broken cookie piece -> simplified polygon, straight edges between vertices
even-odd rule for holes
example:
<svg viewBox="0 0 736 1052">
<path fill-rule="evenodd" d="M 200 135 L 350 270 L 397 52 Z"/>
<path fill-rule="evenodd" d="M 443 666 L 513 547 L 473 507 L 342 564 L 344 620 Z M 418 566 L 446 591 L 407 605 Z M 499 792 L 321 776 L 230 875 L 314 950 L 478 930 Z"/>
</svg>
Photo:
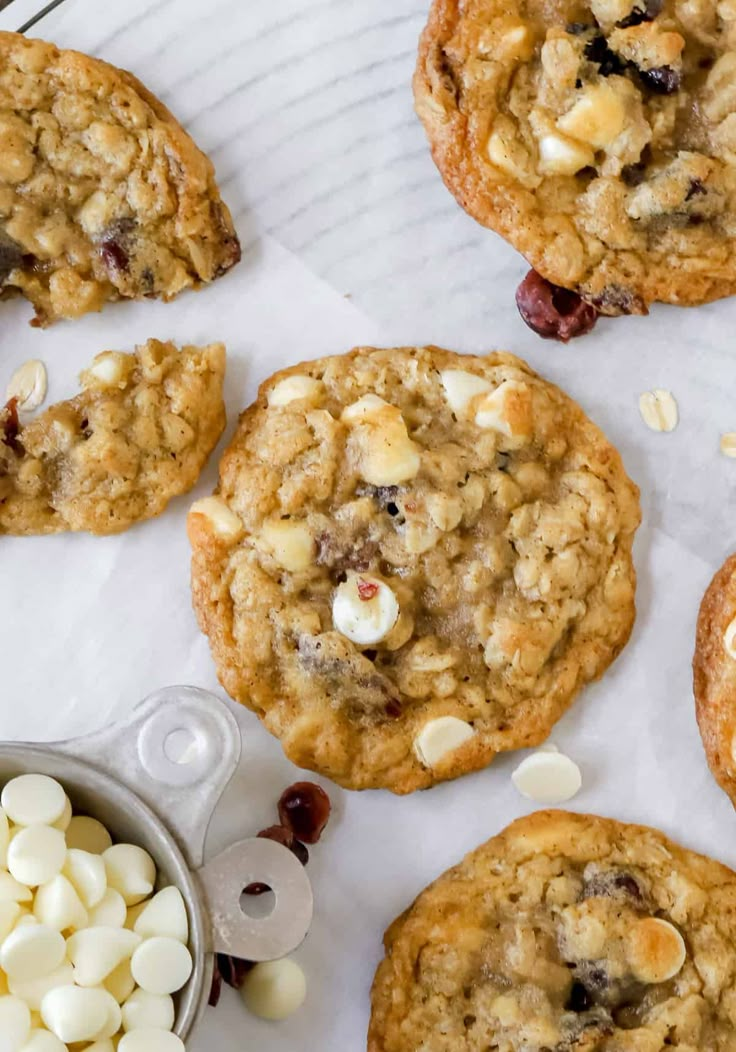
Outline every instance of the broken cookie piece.
<svg viewBox="0 0 736 1052">
<path fill-rule="evenodd" d="M 187 288 L 198 288 L 228 271 L 240 259 L 240 246 L 228 211 L 220 197 L 212 164 L 161 103 L 130 74 L 91 57 L 11 33 L 0 33 L 0 295 L 23 294 L 35 307 L 34 325 L 45 326 L 61 318 L 74 318 L 99 309 L 109 300 L 157 297 L 168 300 Z"/>
<path fill-rule="evenodd" d="M 225 427 L 225 414 L 222 393 L 226 352 L 222 344 L 178 349 L 171 343 L 150 340 L 133 354 L 111 351 L 101 352 L 81 375 L 82 392 L 74 398 L 51 406 L 25 426 L 19 421 L 15 398 L 0 411 L 0 534 L 29 535 L 73 531 L 113 534 L 160 513 L 171 498 L 190 490 Z"/>
</svg>

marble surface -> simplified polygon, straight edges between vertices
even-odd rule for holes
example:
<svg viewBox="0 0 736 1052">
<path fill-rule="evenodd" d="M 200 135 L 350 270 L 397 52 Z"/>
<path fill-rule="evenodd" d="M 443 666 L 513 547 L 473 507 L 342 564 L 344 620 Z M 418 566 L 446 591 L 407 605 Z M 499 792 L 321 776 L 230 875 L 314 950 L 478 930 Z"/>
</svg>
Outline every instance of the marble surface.
<svg viewBox="0 0 736 1052">
<path fill-rule="evenodd" d="M 115 305 L 99 316 L 40 332 L 28 328 L 28 305 L 3 302 L 2 378 L 29 356 L 47 361 L 52 399 L 68 396 L 80 367 L 102 347 L 127 348 L 151 335 L 190 341 L 223 338 L 229 348 L 228 404 L 231 427 L 261 378 L 282 365 L 362 343 L 436 342 L 464 351 L 511 348 L 574 395 L 617 444 L 642 491 L 645 523 L 638 537 L 639 615 L 632 642 L 603 682 L 589 689 L 552 735 L 583 767 L 584 789 L 571 806 L 658 825 L 684 842 L 736 864 L 733 811 L 708 775 L 695 725 L 689 673 L 695 615 L 705 583 L 732 547 L 736 463 L 718 455 L 719 434 L 736 428 L 734 302 L 686 311 L 657 307 L 649 317 L 602 321 L 592 335 L 567 347 L 541 341 L 520 323 L 512 293 L 526 266 L 510 248 L 465 216 L 442 187 L 413 111 L 409 84 L 427 0 L 281 0 L 277 5 L 225 0 L 128 0 L 123 4 L 67 0 L 38 27 L 39 34 L 130 68 L 167 103 L 213 158 L 245 248 L 243 264 L 208 291 L 165 304 Z M 184 497 L 159 519 L 117 538 L 4 539 L 0 545 L 0 737 L 47 740 L 91 730 L 127 713 L 140 698 L 162 685 L 187 681 L 218 691 L 208 652 L 190 611 Z M 508 821 L 529 809 L 509 784 L 515 760 L 507 756 L 486 771 L 407 799 L 332 790 L 335 818 L 309 866 L 317 903 L 312 932 L 296 955 L 309 977 L 309 999 L 299 1014 L 283 1024 L 265 1024 L 247 1015 L 229 990 L 190 1043 L 192 1050 L 360 1049 L 364 1041 L 370 983 L 384 927 L 429 880 Z M 252 716 L 237 709 L 244 740 L 243 762 L 216 815 L 210 838 L 211 851 L 272 821 L 274 797 L 297 773 Z M 638 394 L 652 387 L 671 388 L 679 402 L 682 422 L 670 436 L 648 432 L 637 413 Z M 17 0 L 0 13 L 0 28 L 16 28 L 41 1 Z M 196 492 L 210 490 L 217 471 L 211 464 Z"/>
</svg>

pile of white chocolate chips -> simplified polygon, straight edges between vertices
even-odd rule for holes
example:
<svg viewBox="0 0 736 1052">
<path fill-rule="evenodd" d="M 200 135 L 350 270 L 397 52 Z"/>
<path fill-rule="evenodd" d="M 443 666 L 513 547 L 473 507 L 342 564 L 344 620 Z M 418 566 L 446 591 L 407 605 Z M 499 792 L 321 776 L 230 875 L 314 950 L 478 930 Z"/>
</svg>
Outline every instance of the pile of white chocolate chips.
<svg viewBox="0 0 736 1052">
<path fill-rule="evenodd" d="M 192 971 L 186 907 L 179 889 L 168 886 L 153 895 L 157 874 L 153 859 L 142 847 L 125 843 L 114 844 L 108 830 L 94 818 L 73 815 L 71 804 L 61 784 L 46 775 L 24 774 L 7 782 L 0 798 L 0 1052 L 67 1052 L 68 1046 L 100 1052 L 182 1052 L 184 1044 L 172 1031 L 176 1009 L 171 995 L 185 985 Z"/>
</svg>

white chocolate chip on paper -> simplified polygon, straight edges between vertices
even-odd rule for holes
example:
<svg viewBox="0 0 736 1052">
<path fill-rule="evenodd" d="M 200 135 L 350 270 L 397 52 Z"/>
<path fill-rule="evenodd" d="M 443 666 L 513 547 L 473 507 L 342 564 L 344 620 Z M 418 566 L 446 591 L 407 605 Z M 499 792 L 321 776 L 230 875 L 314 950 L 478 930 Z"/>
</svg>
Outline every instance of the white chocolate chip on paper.
<svg viewBox="0 0 736 1052">
<path fill-rule="evenodd" d="M 31 359 L 22 364 L 13 374 L 6 388 L 6 401 L 17 398 L 17 406 L 19 411 L 29 412 L 39 407 L 45 399 L 47 391 L 47 373 L 44 363 L 37 359 Z"/>
<path fill-rule="evenodd" d="M 641 393 L 639 400 L 639 411 L 644 422 L 652 431 L 669 433 L 677 427 L 679 416 L 677 403 L 670 391 L 663 389 L 655 389 Z"/>
<path fill-rule="evenodd" d="M 558 804 L 571 799 L 581 789 L 582 781 L 580 769 L 570 758 L 561 753 L 545 749 L 534 753 L 524 759 L 512 774 L 512 782 L 522 796 L 541 804 Z"/>
<path fill-rule="evenodd" d="M 379 642 L 387 636 L 397 622 L 400 612 L 398 600 L 389 585 L 375 577 L 351 573 L 346 581 L 340 584 L 336 590 L 332 606 L 333 623 L 338 632 L 358 645 L 369 646 Z"/>
<path fill-rule="evenodd" d="M 425 766 L 430 768 L 435 767 L 447 756 L 474 737 L 475 732 L 471 725 L 463 720 L 453 716 L 443 716 L 429 721 L 417 735 L 414 741 L 414 750 L 420 762 Z"/>
<path fill-rule="evenodd" d="M 727 432 L 722 435 L 720 441 L 720 450 L 723 455 L 729 458 L 736 458 L 736 432 Z"/>
<path fill-rule="evenodd" d="M 247 974 L 241 990 L 241 995 L 246 1006 L 253 1014 L 261 1018 L 272 1021 L 282 1020 L 293 1014 L 303 1003 L 306 997 L 306 981 L 303 971 L 297 963 L 287 958 L 257 964 Z"/>
</svg>

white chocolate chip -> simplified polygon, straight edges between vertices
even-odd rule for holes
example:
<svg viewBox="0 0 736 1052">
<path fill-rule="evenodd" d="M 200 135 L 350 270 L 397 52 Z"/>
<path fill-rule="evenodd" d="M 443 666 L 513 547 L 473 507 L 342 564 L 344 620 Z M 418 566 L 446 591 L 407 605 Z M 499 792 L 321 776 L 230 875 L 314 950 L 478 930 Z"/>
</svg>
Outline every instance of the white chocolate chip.
<svg viewBox="0 0 736 1052">
<path fill-rule="evenodd" d="M 104 852 L 102 856 L 105 866 L 108 886 L 119 892 L 128 906 L 136 904 L 149 896 L 153 890 L 156 874 L 154 862 L 148 853 L 137 845 L 125 844 L 115 844 Z"/>
<path fill-rule="evenodd" d="M 313 562 L 315 551 L 314 539 L 306 523 L 290 519 L 270 519 L 263 523 L 260 535 L 270 553 L 278 565 L 291 572 L 298 572 L 309 568 Z"/>
<path fill-rule="evenodd" d="M 54 971 L 62 964 L 66 951 L 64 938 L 59 932 L 45 925 L 36 924 L 17 927 L 8 935 L 0 948 L 0 964 L 8 979 L 23 981 L 37 979 Z"/>
<path fill-rule="evenodd" d="M 10 839 L 9 825 L 7 817 L 1 806 L 0 809 L 0 866 L 4 868 L 7 862 L 7 851 Z"/>
<path fill-rule="evenodd" d="M 144 1028 L 151 1028 L 169 1030 L 173 1028 L 175 1017 L 174 1003 L 170 995 L 156 995 L 141 989 L 136 989 L 122 1006 L 122 1027 L 127 1032 Z"/>
<path fill-rule="evenodd" d="M 274 1021 L 282 1020 L 293 1014 L 303 1003 L 306 997 L 306 981 L 303 971 L 297 963 L 287 958 L 257 964 L 248 973 L 241 988 L 241 995 L 246 1006 L 255 1015 L 261 1018 Z"/>
<path fill-rule="evenodd" d="M 89 910 L 88 917 L 89 926 L 124 927 L 127 915 L 126 905 L 120 893 L 109 887 L 100 902 L 96 906 Z"/>
<path fill-rule="evenodd" d="M 291 375 L 280 381 L 270 389 L 267 395 L 268 405 L 272 407 L 280 407 L 297 400 L 303 400 L 313 404 L 319 400 L 323 391 L 323 382 L 305 375 Z"/>
<path fill-rule="evenodd" d="M 418 473 L 421 461 L 419 449 L 410 437 L 401 410 L 374 394 L 367 394 L 355 403 L 345 408 L 341 416 L 341 421 L 353 430 L 354 439 L 353 446 L 358 458 L 357 470 L 364 481 L 377 486 L 393 485 L 413 479 Z"/>
<path fill-rule="evenodd" d="M 6 389 L 6 401 L 17 399 L 18 410 L 29 412 L 39 407 L 45 399 L 47 391 L 47 374 L 46 369 L 42 361 L 35 359 L 31 359 L 22 364 L 13 374 Z"/>
<path fill-rule="evenodd" d="M 346 581 L 340 584 L 336 590 L 332 606 L 333 625 L 340 633 L 358 645 L 369 646 L 379 642 L 387 636 L 398 620 L 399 614 L 399 604 L 393 591 L 388 585 L 374 577 L 351 573 Z"/>
<path fill-rule="evenodd" d="M 673 396 L 669 391 L 662 389 L 654 389 L 641 393 L 639 400 L 639 407 L 641 416 L 645 424 L 652 430 L 658 432 L 672 432 L 678 424 L 678 406 Z"/>
<path fill-rule="evenodd" d="M 0 944 L 14 928 L 19 919 L 23 916 L 23 911 L 21 907 L 17 902 L 0 902 Z"/>
<path fill-rule="evenodd" d="M 73 1042 L 94 1040 L 108 1022 L 110 1001 L 115 1001 L 108 992 L 102 989 L 87 989 L 72 985 L 52 988 L 44 997 L 41 1004 L 41 1016 L 46 1027 L 62 1041 L 68 1044 Z"/>
<path fill-rule="evenodd" d="M 124 387 L 126 382 L 126 375 L 129 371 L 132 361 L 131 356 L 116 351 L 105 351 L 95 356 L 90 366 L 82 374 L 82 383 L 85 388 L 92 386 L 109 387 Z"/>
<path fill-rule="evenodd" d="M 662 983 L 674 977 L 681 969 L 687 957 L 686 947 L 681 933 L 670 923 L 662 918 L 646 917 L 636 922 L 628 933 L 627 946 L 627 957 L 635 978 L 645 983 Z"/>
<path fill-rule="evenodd" d="M 570 758 L 558 752 L 540 751 L 525 758 L 512 774 L 512 782 L 521 795 L 538 803 L 547 804 L 557 804 L 571 799 L 581 789 L 582 781 L 580 769 Z"/>
<path fill-rule="evenodd" d="M 20 829 L 13 837 L 8 847 L 7 864 L 11 875 L 21 883 L 33 887 L 46 883 L 60 872 L 66 856 L 66 846 L 64 833 L 48 825 L 32 825 Z"/>
<path fill-rule="evenodd" d="M 33 1011 L 39 1011 L 44 997 L 48 991 L 57 987 L 73 984 L 73 966 L 65 960 L 59 967 L 48 974 L 32 979 L 21 980 L 12 978 L 8 982 L 10 992 L 27 1003 L 29 1008 Z"/>
<path fill-rule="evenodd" d="M 123 1004 L 130 996 L 136 988 L 135 980 L 133 978 L 129 959 L 125 959 L 107 976 L 103 983 L 104 988 L 112 995 L 119 1004 Z"/>
<path fill-rule="evenodd" d="M 52 880 L 40 886 L 36 893 L 33 908 L 34 915 L 39 922 L 58 931 L 83 928 L 89 923 L 88 914 L 75 888 L 64 874 L 57 874 Z"/>
<path fill-rule="evenodd" d="M 122 1026 L 122 1012 L 121 1007 L 115 999 L 106 991 L 108 998 L 106 1005 L 106 1010 L 107 1014 L 105 1023 L 101 1029 L 95 1034 L 95 1040 L 107 1040 L 118 1034 Z"/>
<path fill-rule="evenodd" d="M 152 994 L 171 994 L 182 988 L 188 980 L 193 967 L 191 956 L 186 946 L 177 940 L 166 937 L 155 936 L 146 940 L 138 946 L 131 959 L 131 971 L 138 986 Z"/>
<path fill-rule="evenodd" d="M 122 927 L 88 927 L 73 934 L 67 941 L 67 955 L 74 967 L 74 981 L 78 986 L 92 987 L 100 985 L 122 961 L 130 958 L 141 943 L 141 936 Z"/>
<path fill-rule="evenodd" d="M 8 872 L 0 872 L 0 902 L 30 902 L 33 898 L 33 894 L 29 888 L 15 880 Z"/>
<path fill-rule="evenodd" d="M 572 175 L 586 167 L 594 165 L 595 161 L 594 151 L 590 147 L 565 135 L 555 134 L 546 134 L 539 140 L 539 150 L 540 158 L 539 171 L 548 174 L 559 174 Z"/>
<path fill-rule="evenodd" d="M 240 538 L 245 531 L 241 520 L 220 497 L 211 496 L 195 501 L 190 507 L 189 516 L 201 515 L 208 523 L 213 533 L 220 539 L 226 542 L 234 542 Z"/>
<path fill-rule="evenodd" d="M 420 762 L 427 767 L 435 767 L 451 753 L 473 738 L 475 734 L 474 729 L 465 721 L 453 716 L 443 716 L 429 721 L 417 735 L 414 741 L 414 750 Z"/>
<path fill-rule="evenodd" d="M 62 814 L 52 825 L 63 832 L 66 832 L 70 824 L 73 815 L 71 802 L 65 793 L 65 805 Z"/>
<path fill-rule="evenodd" d="M 16 1052 L 21 1049 L 30 1036 L 31 1024 L 30 1010 L 26 1004 L 18 998 L 11 995 L 0 996 L 0 1041 L 3 1052 Z"/>
<path fill-rule="evenodd" d="M 472 403 L 478 396 L 491 390 L 492 386 L 487 380 L 465 370 L 449 369 L 440 372 L 440 377 L 450 409 L 458 416 L 466 415 Z"/>
<path fill-rule="evenodd" d="M 342 422 L 350 426 L 358 424 L 371 419 L 378 419 L 386 408 L 392 408 L 389 403 L 379 396 L 372 393 L 363 396 L 356 402 L 344 408 L 341 417 Z"/>
<path fill-rule="evenodd" d="M 170 886 L 159 891 L 145 906 L 135 921 L 133 930 L 142 937 L 165 936 L 176 939 L 186 945 L 189 937 L 187 913 L 183 897 L 177 887 Z"/>
<path fill-rule="evenodd" d="M 178 1036 L 170 1032 L 158 1029 L 138 1029 L 125 1034 L 118 1045 L 117 1052 L 185 1052 L 185 1045 Z M 87 1052 L 92 1052 L 88 1048 Z"/>
<path fill-rule="evenodd" d="M 24 774 L 10 780 L 3 788 L 0 802 L 8 818 L 17 825 L 25 826 L 34 825 L 51 825 L 62 817 L 65 809 L 66 795 L 63 788 L 56 780 L 45 775 L 35 774 Z"/>
<path fill-rule="evenodd" d="M 497 431 L 509 437 L 528 437 L 531 433 L 531 398 L 528 386 L 520 381 L 504 380 L 495 390 L 483 397 L 477 405 L 475 422 L 478 427 Z"/>
<path fill-rule="evenodd" d="M 736 432 L 727 432 L 722 435 L 720 441 L 720 450 L 723 455 L 730 458 L 736 458 Z"/>
<path fill-rule="evenodd" d="M 736 661 L 736 616 L 730 622 L 727 627 L 724 634 L 723 641 L 724 648 L 729 657 Z"/>
<path fill-rule="evenodd" d="M 73 816 L 66 832 L 66 841 L 68 849 L 79 849 L 95 854 L 101 854 L 112 845 L 112 839 L 108 831 L 103 824 L 96 819 L 86 816 Z"/>
<path fill-rule="evenodd" d="M 48 1030 L 41 1030 L 35 1029 L 31 1031 L 28 1041 L 21 1047 L 20 1052 L 68 1052 L 67 1046 Z"/>
<path fill-rule="evenodd" d="M 569 111 L 557 120 L 557 127 L 565 134 L 600 149 L 610 146 L 623 130 L 626 122 L 626 113 L 624 101 L 620 93 L 604 80 L 585 88 Z"/>
<path fill-rule="evenodd" d="M 62 872 L 75 888 L 84 906 L 89 909 L 97 905 L 102 899 L 107 888 L 106 866 L 102 856 L 78 849 L 70 849 L 67 853 L 66 859 Z"/>
</svg>

